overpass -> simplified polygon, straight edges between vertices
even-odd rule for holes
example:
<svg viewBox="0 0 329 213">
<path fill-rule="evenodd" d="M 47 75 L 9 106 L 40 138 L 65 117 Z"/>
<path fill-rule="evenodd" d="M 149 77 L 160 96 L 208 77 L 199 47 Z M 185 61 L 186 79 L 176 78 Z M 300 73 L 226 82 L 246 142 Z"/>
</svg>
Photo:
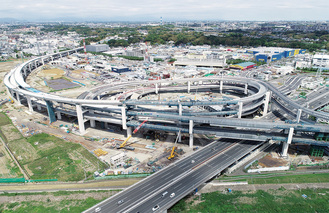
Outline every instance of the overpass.
<svg viewBox="0 0 329 213">
<path fill-rule="evenodd" d="M 97 87 L 88 93 L 81 94 L 80 98 L 66 98 L 36 90 L 28 85 L 25 81 L 29 74 L 38 67 L 54 59 L 66 56 L 83 48 L 78 48 L 73 50 L 46 56 L 38 57 L 24 63 L 10 71 L 5 77 L 4 82 L 11 98 L 19 104 L 26 104 L 30 111 L 39 110 L 43 108 L 47 110 L 51 122 L 61 118 L 62 114 L 76 116 L 78 120 L 80 133 L 84 134 L 86 121 L 90 122 L 91 127 L 95 127 L 95 121 L 119 124 L 127 131 L 127 135 L 132 134 L 132 128 L 139 125 L 139 121 L 148 117 L 152 120 L 144 127 L 148 128 L 175 132 L 182 131 L 188 133 L 190 137 L 189 147 L 193 147 L 193 134 L 202 134 L 209 133 L 227 137 L 254 140 L 254 142 L 238 142 L 227 139 L 219 143 L 213 143 L 193 155 L 176 163 L 171 167 L 166 168 L 146 179 L 147 185 L 144 181 L 128 190 L 99 205 L 103 209 L 117 209 L 122 212 L 148 212 L 158 204 L 160 210 L 164 210 L 191 191 L 204 181 L 212 177 L 248 153 L 253 149 L 259 146 L 259 141 L 270 139 L 284 142 L 283 156 L 287 155 L 288 145 L 293 142 L 322 145 L 326 145 L 326 141 L 314 141 L 303 132 L 315 132 L 328 133 L 328 126 L 305 122 L 301 122 L 301 113 L 329 120 L 329 114 L 315 111 L 307 108 L 291 100 L 285 96 L 290 90 L 281 91 L 269 83 L 252 79 L 232 77 L 219 77 L 195 78 L 153 81 L 123 82 Z M 233 100 L 229 100 L 224 98 L 213 101 L 146 101 L 139 98 L 149 94 L 159 94 L 163 92 L 182 91 L 189 93 L 196 90 L 213 91 L 220 93 L 231 92 L 240 97 Z M 242 116 L 251 114 L 263 107 L 264 115 L 268 114 L 269 104 L 274 101 L 278 103 L 278 107 L 289 111 L 292 115 L 296 115 L 294 124 L 275 120 L 261 121 L 246 119 L 241 119 Z M 187 107 L 201 107 L 211 109 L 210 111 L 190 112 Z M 175 197 L 158 198 L 165 191 L 175 193 Z M 127 198 L 121 196 L 128 193 L 132 201 L 137 199 L 139 204 L 125 200 Z M 293 89 L 300 79 L 291 80 Z M 141 195 L 139 190 L 149 189 L 151 191 Z M 158 179 L 163 175 L 169 178 L 163 182 Z M 185 184 L 186 188 L 180 186 L 188 181 L 194 184 Z M 119 92 L 126 88 L 129 87 L 128 91 Z M 218 105 L 222 109 L 214 109 Z M 125 201 L 118 206 L 120 200 Z M 164 107 L 159 111 L 158 106 Z M 153 187 L 156 182 L 160 184 Z M 175 170 L 175 175 L 171 175 Z"/>
<path fill-rule="evenodd" d="M 214 142 L 195 152 L 191 155 L 171 164 L 123 191 L 107 199 L 85 211 L 85 213 L 94 212 L 96 208 L 101 209 L 101 212 L 114 212 L 118 213 L 129 212 L 141 212 L 145 213 L 152 212 L 155 206 L 159 206 L 158 212 L 166 210 L 195 189 L 199 187 L 203 183 L 215 176 L 247 154 L 261 145 L 261 142 L 232 140 L 228 139 L 223 139 L 219 142 Z M 163 196 L 166 191 L 167 193 Z"/>
</svg>

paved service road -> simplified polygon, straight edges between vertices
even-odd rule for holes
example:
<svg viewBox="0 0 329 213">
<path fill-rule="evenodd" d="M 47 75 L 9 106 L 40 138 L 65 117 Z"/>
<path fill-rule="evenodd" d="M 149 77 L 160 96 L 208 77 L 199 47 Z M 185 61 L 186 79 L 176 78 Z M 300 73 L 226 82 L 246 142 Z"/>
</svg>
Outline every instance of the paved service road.
<svg viewBox="0 0 329 213">
<path fill-rule="evenodd" d="M 153 212 L 152 207 L 153 209 L 156 205 L 160 206 L 157 212 L 168 209 L 171 206 L 204 182 L 212 177 L 254 149 L 259 146 L 260 142 L 255 142 L 245 141 L 241 142 L 237 140 L 225 139 L 226 140 L 217 141 L 212 143 L 191 155 L 165 168 L 112 197 L 85 211 L 88 212 L 95 212 L 95 209 L 100 208 L 100 212 L 141 212 L 145 213 L 149 212 Z M 173 192 L 175 195 L 171 197 L 170 196 Z"/>
</svg>

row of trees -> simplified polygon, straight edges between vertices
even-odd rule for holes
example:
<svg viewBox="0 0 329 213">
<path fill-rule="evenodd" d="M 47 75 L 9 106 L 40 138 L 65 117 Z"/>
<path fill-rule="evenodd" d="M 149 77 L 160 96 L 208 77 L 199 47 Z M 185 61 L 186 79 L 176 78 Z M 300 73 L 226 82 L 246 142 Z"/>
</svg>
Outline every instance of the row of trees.
<svg viewBox="0 0 329 213">
<path fill-rule="evenodd" d="M 109 36 L 118 35 L 119 39 L 113 39 L 108 41 L 107 44 L 112 47 L 116 47 L 121 46 L 125 47 L 138 42 L 149 42 L 152 44 L 165 44 L 171 41 L 176 45 L 202 45 L 206 44 L 209 45 L 240 46 L 250 46 L 255 47 L 260 46 L 297 48 L 306 49 L 310 51 L 313 51 L 325 48 L 329 50 L 329 33 L 325 31 L 321 31 L 310 33 L 305 33 L 290 31 L 285 33 L 282 38 L 278 38 L 278 36 L 274 34 L 260 34 L 256 31 L 252 31 L 248 32 L 244 31 L 237 31 L 222 33 L 217 36 L 213 35 L 207 36 L 202 32 L 195 32 L 189 29 L 176 29 L 173 25 L 161 26 L 142 26 L 134 28 L 123 27 L 119 28 L 91 28 L 83 26 L 78 26 L 59 25 L 55 26 L 46 26 L 42 30 L 46 32 L 55 31 L 60 34 L 65 34 L 69 31 L 74 31 L 81 35 L 86 36 L 86 44 L 90 44 L 90 42 L 98 42 Z M 146 35 L 142 35 L 138 30 L 145 30 L 149 33 Z M 316 39 L 316 41 L 309 42 L 305 40 L 305 38 Z M 299 41 L 295 39 L 301 39 Z"/>
</svg>

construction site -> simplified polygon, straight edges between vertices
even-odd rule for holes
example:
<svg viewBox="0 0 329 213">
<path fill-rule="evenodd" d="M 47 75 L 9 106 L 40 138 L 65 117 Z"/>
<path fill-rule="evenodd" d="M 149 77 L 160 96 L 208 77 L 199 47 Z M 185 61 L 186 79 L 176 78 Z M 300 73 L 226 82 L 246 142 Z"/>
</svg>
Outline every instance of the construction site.
<svg viewBox="0 0 329 213">
<path fill-rule="evenodd" d="M 149 120 L 145 120 L 127 137 L 125 136 L 126 132 L 120 125 L 111 124 L 103 122 L 97 123 L 96 128 L 91 128 L 86 125 L 86 134 L 80 135 L 78 122 L 76 117 L 62 116 L 62 119 L 54 122 L 50 122 L 46 111 L 39 113 L 31 112 L 22 106 L 17 107 L 15 104 L 7 104 L 2 106 L 2 111 L 6 113 L 12 120 L 14 124 L 24 137 L 26 137 L 44 132 L 62 139 L 82 144 L 87 150 L 107 165 L 105 170 L 98 170 L 94 172 L 94 177 L 100 179 L 119 175 L 138 174 L 150 174 L 159 170 L 165 167 L 171 163 L 188 155 L 199 148 L 204 146 L 217 139 L 216 135 L 198 135 L 194 137 L 194 146 L 192 150 L 189 146 L 189 134 L 180 132 L 176 133 L 170 133 L 165 131 L 144 129 L 143 126 Z M 41 66 L 31 73 L 25 81 L 36 90 L 57 94 L 66 97 L 73 98 L 81 96 L 81 94 L 88 93 L 97 85 L 102 85 L 104 82 L 96 77 L 100 74 L 82 69 L 74 70 L 65 68 L 64 62 Z M 278 153 L 279 148 L 273 149 L 269 156 L 266 152 L 262 152 L 254 157 L 251 169 L 259 169 L 271 167 L 284 167 L 289 169 L 293 165 L 297 166 L 302 165 L 327 165 L 328 161 L 325 151 L 313 151 L 317 148 L 310 150 L 309 146 L 292 146 L 289 152 L 290 160 L 282 159 Z M 211 90 L 197 89 L 191 93 L 185 92 L 170 92 L 154 94 L 149 94 L 141 97 L 140 100 L 175 101 L 204 101 L 233 100 L 239 96 L 228 93 L 215 93 Z M 209 111 L 207 107 L 194 106 L 188 107 L 183 105 L 183 109 L 191 113 Z M 126 92 L 118 93 L 113 90 L 113 94 L 109 93 L 108 98 L 122 99 L 126 96 Z M 158 109 L 154 106 L 149 106 L 148 109 Z M 254 163 L 257 160 L 258 164 Z"/>
</svg>

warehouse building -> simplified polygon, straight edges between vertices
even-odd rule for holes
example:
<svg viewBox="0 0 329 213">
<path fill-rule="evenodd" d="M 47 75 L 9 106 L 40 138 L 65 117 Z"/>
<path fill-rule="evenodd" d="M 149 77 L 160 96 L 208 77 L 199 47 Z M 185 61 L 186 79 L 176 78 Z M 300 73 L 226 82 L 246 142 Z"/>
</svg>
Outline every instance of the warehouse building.
<svg viewBox="0 0 329 213">
<path fill-rule="evenodd" d="M 109 46 L 105 44 L 99 44 L 95 45 L 86 45 L 86 51 L 93 52 L 104 52 L 109 50 Z"/>
<path fill-rule="evenodd" d="M 269 47 L 259 47 L 261 48 L 256 48 L 247 50 L 246 53 L 249 53 L 254 55 L 256 61 L 261 62 L 269 63 L 269 62 L 281 60 L 283 58 L 285 58 L 301 54 L 305 54 L 306 50 L 304 49 L 293 49 L 287 48 Z"/>
<path fill-rule="evenodd" d="M 244 70 L 253 68 L 257 65 L 255 63 L 251 62 L 242 62 L 244 63 L 234 64 L 236 65 L 232 65 L 229 67 L 233 69 L 237 69 Z"/>
<path fill-rule="evenodd" d="M 329 55 L 317 54 L 315 54 L 312 61 L 312 67 L 315 68 L 320 68 L 328 70 L 329 68 Z"/>
</svg>

